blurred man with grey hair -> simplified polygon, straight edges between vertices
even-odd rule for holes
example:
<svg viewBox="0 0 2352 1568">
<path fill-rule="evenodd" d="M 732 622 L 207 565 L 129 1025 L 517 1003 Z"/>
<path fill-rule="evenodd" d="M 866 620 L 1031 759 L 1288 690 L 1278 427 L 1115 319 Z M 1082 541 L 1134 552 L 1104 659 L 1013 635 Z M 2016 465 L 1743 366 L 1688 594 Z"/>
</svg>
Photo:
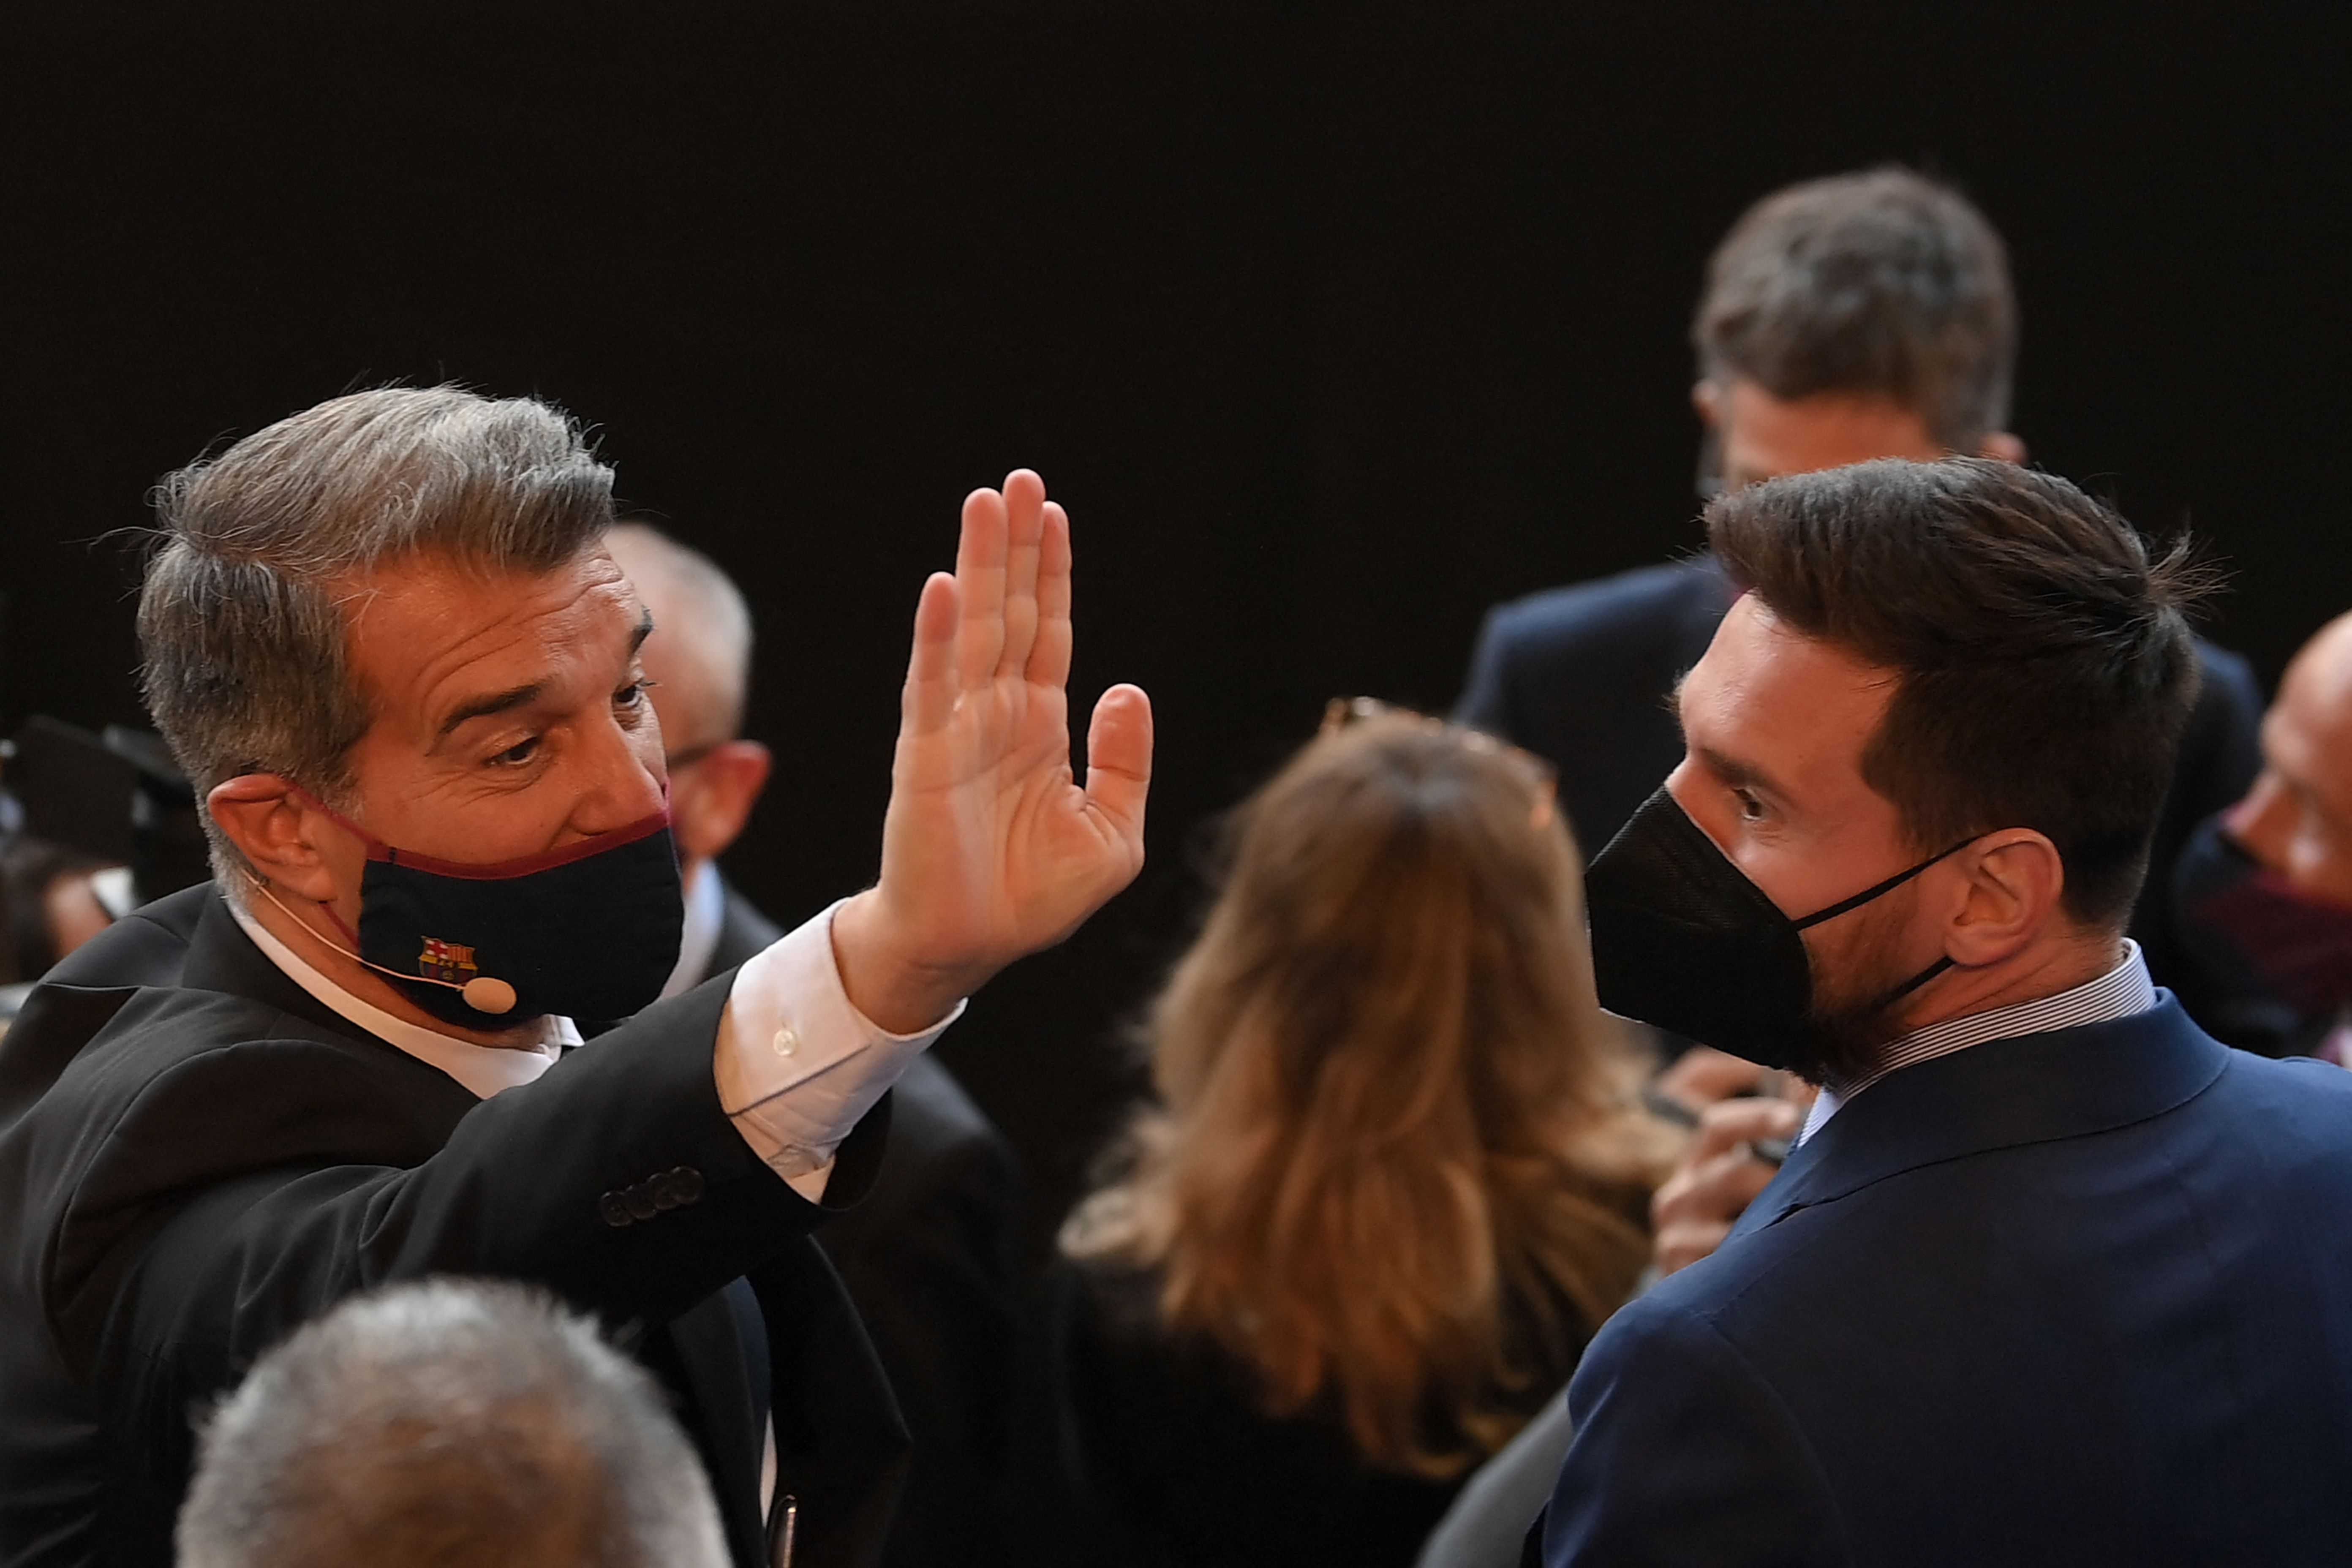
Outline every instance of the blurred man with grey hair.
<svg viewBox="0 0 2352 1568">
<path fill-rule="evenodd" d="M 857 1206 L 830 1222 L 818 1236 L 874 1341 L 913 1438 L 906 1485 L 882 1559 L 888 1568 L 966 1568 L 993 1561 L 1005 1544 L 1003 1486 L 1017 1332 L 1013 1295 L 1014 1173 L 1011 1149 L 947 1068 L 928 1054 L 912 1061 L 894 1089 L 890 1141 L 872 1189 Z M 712 560 L 643 522 L 626 521 L 608 533 L 607 545 L 656 622 L 643 656 L 662 731 L 685 885 L 686 913 L 680 957 L 664 993 L 677 995 L 744 962 L 785 933 L 725 879 L 717 861 L 741 831 L 770 773 L 769 748 L 741 735 L 753 646 L 753 618 L 740 589 Z"/>
<path fill-rule="evenodd" d="M 179 1568 L 725 1568 L 727 1554 L 711 1491 L 696 1455 L 647 1375 L 544 1293 L 509 1285 L 445 1279 L 404 1285 L 349 1300 L 266 1355 L 205 1426 L 195 1476 L 178 1523 Z"/>
<path fill-rule="evenodd" d="M 933 574 L 918 599 L 877 880 L 685 995 L 656 1002 L 678 959 L 683 909 L 662 737 L 640 657 L 653 625 L 607 548 L 613 479 L 571 420 L 543 404 L 442 388 L 362 392 L 299 413 L 167 479 L 139 612 L 148 705 L 205 808 L 216 878 L 118 921 L 37 987 L 0 1053 L 0 1564 L 165 1563 L 194 1450 L 187 1411 L 231 1384 L 261 1352 L 357 1290 L 437 1273 L 533 1282 L 625 1331 L 625 1346 L 670 1393 L 711 1479 L 734 1568 L 761 1568 L 790 1521 L 802 1568 L 874 1562 L 894 1508 L 905 1430 L 856 1314 L 807 1233 L 872 1184 L 888 1123 L 888 1088 L 1003 963 L 1064 938 L 1139 868 L 1152 739 L 1148 699 L 1119 685 L 1095 706 L 1083 785 L 1073 773 L 1066 688 L 1071 654 L 1069 520 L 1026 469 L 966 498 L 954 574 Z"/>
</svg>

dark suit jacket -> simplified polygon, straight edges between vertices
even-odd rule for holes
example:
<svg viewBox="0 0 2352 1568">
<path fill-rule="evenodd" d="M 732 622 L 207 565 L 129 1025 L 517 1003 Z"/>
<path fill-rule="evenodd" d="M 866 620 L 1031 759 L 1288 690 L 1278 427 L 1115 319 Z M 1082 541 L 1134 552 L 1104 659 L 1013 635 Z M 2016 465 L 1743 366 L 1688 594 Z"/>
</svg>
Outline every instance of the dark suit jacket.
<svg viewBox="0 0 2352 1568">
<path fill-rule="evenodd" d="M 1710 553 L 1538 594 L 1495 608 L 1486 620 L 1454 717 L 1541 755 L 1559 770 L 1559 795 L 1585 855 L 1597 853 L 1679 762 L 1684 748 L 1669 698 L 1679 679 L 1702 657 L 1737 591 Z M 2182 742 L 2131 931 L 2155 975 L 2210 1027 L 2202 973 L 2186 960 L 2169 896 L 2172 866 L 2196 824 L 2242 796 L 2259 770 L 2260 690 L 2244 658 L 2199 638 L 2200 689 Z"/>
<path fill-rule="evenodd" d="M 2352 1074 L 2313 1060 L 2272 1061 L 2220 1047 L 2168 997 L 2139 1017 L 1978 1046 L 1896 1072 L 1854 1098 L 1794 1154 L 1714 1256 L 1664 1280 L 1603 1327 L 1570 1386 L 1575 1436 L 1540 1530 L 1544 1563 L 1979 1566 L 2352 1563 Z"/>
<path fill-rule="evenodd" d="M 887 1371 L 914 1442 L 907 1479 L 882 1559 L 891 1568 L 971 1568 L 999 1560 L 1004 1550 L 1004 1474 L 1016 1341 L 1013 1296 L 1014 1169 L 1010 1147 L 943 1065 L 925 1054 L 910 1066 L 894 1089 L 889 1144 L 871 1187 L 855 1208 L 829 1221 L 817 1239 L 839 1272 Z M 782 936 L 781 929 L 730 887 L 711 972 L 730 971 Z"/>
<path fill-rule="evenodd" d="M 173 1524 L 192 1463 L 191 1414 L 234 1385 L 258 1353 L 349 1292 L 438 1273 L 533 1280 L 602 1317 L 670 1389 L 709 1469 L 738 1568 L 764 1561 L 758 1493 L 763 1426 L 772 1406 L 782 1494 L 798 1497 L 801 1563 L 866 1563 L 879 1546 L 903 1457 L 904 1431 L 855 1314 L 805 1232 L 872 1184 L 888 1115 L 871 1115 L 843 1146 L 823 1207 L 805 1202 L 756 1158 L 719 1108 L 709 1058 L 727 985 L 716 983 L 650 1010 L 557 1063 L 537 1082 L 481 1101 L 442 1072 L 362 1032 L 301 991 L 252 945 L 207 883 L 139 910 L 68 959 L 35 993 L 0 1046 L 0 1564 L 169 1564 Z"/>
</svg>

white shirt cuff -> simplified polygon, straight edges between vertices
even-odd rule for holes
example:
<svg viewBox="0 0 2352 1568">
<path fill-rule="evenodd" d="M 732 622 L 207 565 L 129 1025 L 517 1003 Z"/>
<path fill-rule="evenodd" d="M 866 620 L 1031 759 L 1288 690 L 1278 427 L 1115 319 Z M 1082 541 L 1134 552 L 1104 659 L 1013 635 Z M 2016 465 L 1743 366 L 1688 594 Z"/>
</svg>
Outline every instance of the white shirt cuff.
<svg viewBox="0 0 2352 1568">
<path fill-rule="evenodd" d="M 838 1145 L 905 1070 L 966 1008 L 963 1001 L 937 1024 L 919 1034 L 900 1037 L 881 1029 L 855 1007 L 847 997 L 833 952 L 830 930 L 838 901 L 744 963 L 737 973 L 717 1036 L 713 1068 L 721 1108 L 756 1154 L 811 1202 L 822 1200 Z"/>
</svg>

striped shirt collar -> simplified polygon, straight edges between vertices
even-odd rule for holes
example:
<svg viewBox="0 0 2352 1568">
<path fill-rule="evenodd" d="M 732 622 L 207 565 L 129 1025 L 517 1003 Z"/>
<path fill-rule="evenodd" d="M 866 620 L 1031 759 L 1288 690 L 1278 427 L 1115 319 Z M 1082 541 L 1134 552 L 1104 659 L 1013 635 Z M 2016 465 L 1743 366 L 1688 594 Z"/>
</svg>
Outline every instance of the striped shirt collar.
<svg viewBox="0 0 2352 1568">
<path fill-rule="evenodd" d="M 1951 1019 L 1926 1026 L 1893 1042 L 1879 1067 L 1861 1079 L 1821 1090 L 1797 1142 L 1807 1140 L 1845 1102 L 1890 1073 L 1982 1043 L 2021 1037 L 2135 1016 L 2156 1006 L 2157 993 L 2137 944 L 2126 937 L 2121 960 L 2102 976 L 2053 994 Z"/>
</svg>

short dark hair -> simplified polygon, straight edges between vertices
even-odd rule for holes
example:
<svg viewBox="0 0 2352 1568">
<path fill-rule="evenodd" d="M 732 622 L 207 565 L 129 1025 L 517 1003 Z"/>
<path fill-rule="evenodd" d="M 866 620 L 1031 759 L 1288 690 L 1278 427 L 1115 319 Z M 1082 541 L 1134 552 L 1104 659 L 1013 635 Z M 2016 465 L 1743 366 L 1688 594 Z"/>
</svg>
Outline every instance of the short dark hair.
<svg viewBox="0 0 2352 1568">
<path fill-rule="evenodd" d="M 505 1283 L 435 1279 L 351 1299 L 269 1352 L 204 1426 L 199 1463 L 176 1529 L 180 1568 L 279 1568 L 359 1562 L 392 1568 L 723 1568 L 727 1548 L 702 1465 L 650 1376 L 602 1341 L 592 1324 L 533 1289 Z"/>
<path fill-rule="evenodd" d="M 1953 451 L 1969 452 L 2007 420 L 2016 349 L 2017 313 L 2003 243 L 1985 216 L 1954 189 L 1906 170 L 1892 167 L 1802 183 L 1769 195 L 1742 216 L 1714 252 L 1692 331 L 1701 374 L 1718 383 L 1741 377 L 1786 400 L 1829 392 L 1885 397 L 1918 413 L 1934 437 Z"/>
<path fill-rule="evenodd" d="M 1887 459 L 1772 479 L 1716 500 L 1706 514 L 1711 543 L 1731 575 L 1791 627 L 1900 673 L 1900 684 L 1863 757 L 1864 777 L 1897 808 L 1914 842 L 1926 853 L 2000 827 L 2032 827 L 2053 839 L 2065 866 L 2064 909 L 2086 926 L 2121 929 L 2142 877 L 2199 674 L 2185 610 L 2204 590 L 2184 542 L 2157 556 L 2123 519 L 2063 479 L 2000 461 L 1953 458 L 1930 464 Z"/>
</svg>

